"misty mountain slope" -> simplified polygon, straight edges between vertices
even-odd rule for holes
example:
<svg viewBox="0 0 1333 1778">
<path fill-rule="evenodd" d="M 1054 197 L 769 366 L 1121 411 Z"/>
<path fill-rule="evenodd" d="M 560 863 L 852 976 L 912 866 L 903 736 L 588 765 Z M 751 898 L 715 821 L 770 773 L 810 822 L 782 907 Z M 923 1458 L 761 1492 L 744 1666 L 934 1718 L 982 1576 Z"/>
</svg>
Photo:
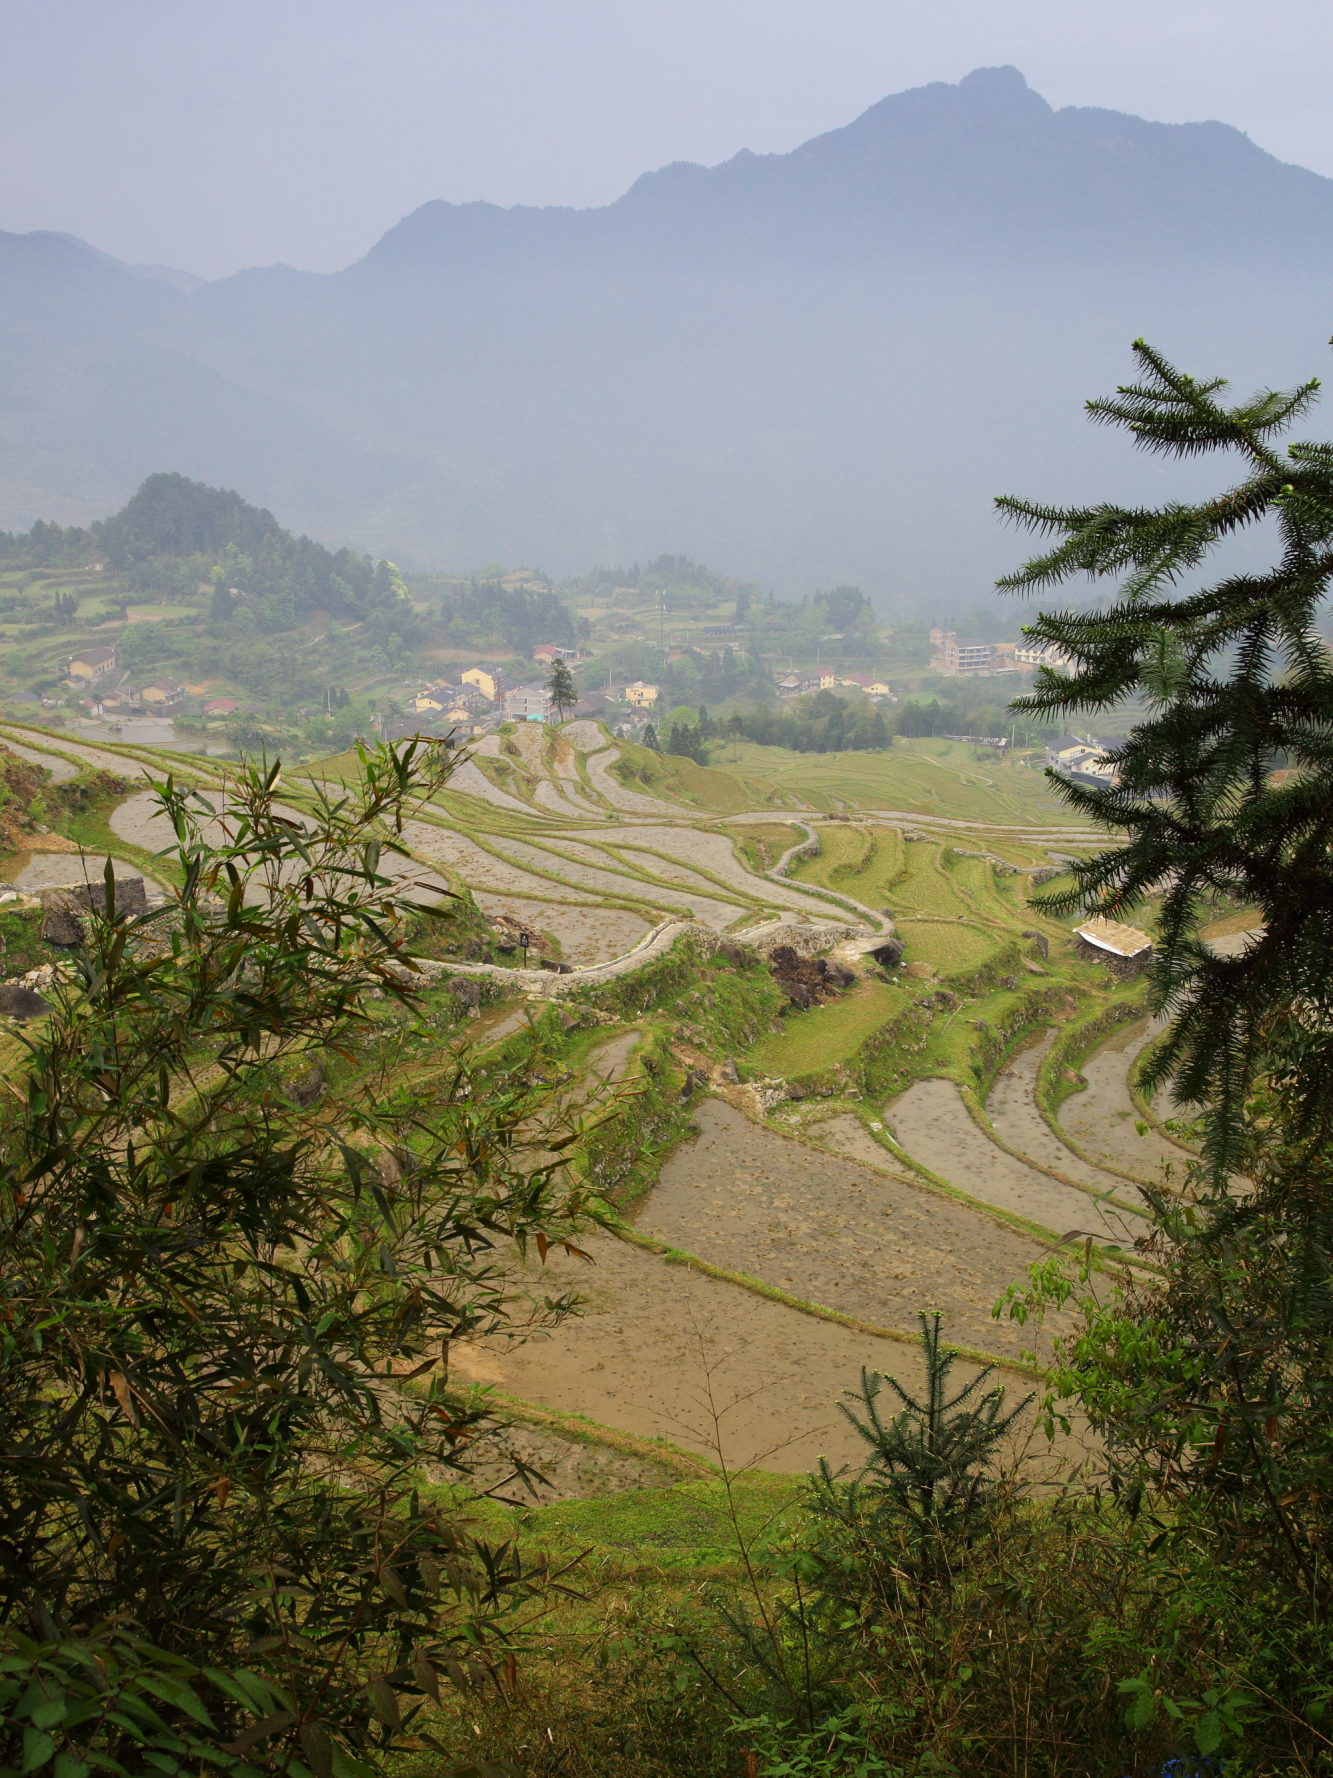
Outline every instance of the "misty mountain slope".
<svg viewBox="0 0 1333 1778">
<path fill-rule="evenodd" d="M 1163 253 L 1187 263 L 1287 248 L 1306 230 L 1333 252 L 1333 181 L 1275 160 L 1238 131 L 1221 123 L 1166 125 L 1092 107 L 1054 110 L 1011 68 L 977 70 L 956 86 L 939 83 L 883 99 L 851 123 L 783 155 L 740 154 L 714 169 L 681 162 L 643 176 L 621 199 L 599 211 L 503 209 L 483 204 L 427 203 L 388 232 L 352 275 L 425 269 L 539 271 L 595 256 L 615 261 L 634 248 L 660 265 L 683 253 L 705 263 L 773 259 L 790 266 L 848 259 L 920 264 L 944 255 L 1061 258 L 1077 253 L 1125 255 L 1139 263 Z"/>
<path fill-rule="evenodd" d="M 1106 111 L 1052 108 L 1003 68 L 897 95 L 787 155 L 740 155 L 716 169 L 677 165 L 643 177 L 616 203 L 590 212 L 429 203 L 396 225 L 359 264 L 328 277 L 269 267 L 184 292 L 42 235 L 0 240 L 0 365 L 5 403 L 0 459 L 0 525 L 107 510 L 150 468 L 226 482 L 334 546 L 346 541 L 407 563 L 533 562 L 556 572 L 668 551 L 702 557 L 786 591 L 850 581 L 891 600 L 936 610 L 970 609 L 1021 547 L 994 524 L 993 493 L 1157 495 L 1191 476 L 1138 460 L 1085 424 L 1081 402 L 1124 377 L 1130 339 L 1143 333 L 1192 370 L 1276 382 L 1320 371 L 1333 321 L 1333 182 L 1279 162 L 1224 124 L 1166 126 Z"/>
</svg>

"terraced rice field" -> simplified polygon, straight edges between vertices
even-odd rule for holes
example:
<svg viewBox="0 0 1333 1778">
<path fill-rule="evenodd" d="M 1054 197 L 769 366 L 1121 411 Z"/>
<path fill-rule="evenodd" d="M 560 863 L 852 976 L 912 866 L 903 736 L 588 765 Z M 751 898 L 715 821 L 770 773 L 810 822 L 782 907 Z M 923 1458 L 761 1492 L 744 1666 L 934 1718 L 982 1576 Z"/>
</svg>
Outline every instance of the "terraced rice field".
<svg viewBox="0 0 1333 1778">
<path fill-rule="evenodd" d="M 927 1043 L 898 1095 L 786 1109 L 781 1130 L 743 1087 L 695 1102 L 699 1135 L 676 1148 L 636 1213 L 639 1232 L 694 1256 L 713 1276 L 600 1233 L 587 1238 L 593 1265 L 551 1255 L 548 1282 L 577 1281 L 589 1300 L 585 1316 L 526 1346 L 483 1342 L 456 1355 L 459 1374 L 498 1384 L 507 1395 L 708 1453 L 720 1437 L 733 1459 L 789 1471 L 856 1456 L 855 1440 L 833 1406 L 864 1364 L 916 1382 L 915 1315 L 938 1306 L 954 1341 L 995 1354 L 1012 1389 L 1029 1387 L 1021 1350 L 1037 1336 L 990 1315 L 995 1298 L 1074 1229 L 1119 1246 L 1141 1232 L 1127 1155 L 1157 1157 L 1125 1115 L 1132 1037 L 1083 1065 L 1090 1089 L 1065 1102 L 1054 1128 L 1035 1105 L 1036 1052 L 1020 1051 L 996 1082 L 989 1126 L 960 1096 L 961 1065 Z M 779 914 L 799 920 L 857 919 L 859 909 L 891 909 L 911 961 L 949 981 L 981 968 L 1029 929 L 1041 930 L 1074 995 L 1099 993 L 1093 972 L 1071 963 L 1067 930 L 1027 907 L 1027 877 L 997 871 L 985 852 L 1024 873 L 1085 846 L 1038 775 L 977 762 L 953 743 L 909 743 L 884 756 L 799 756 L 744 748 L 734 773 L 671 762 L 655 793 L 616 772 L 620 749 L 595 723 L 577 722 L 553 737 L 534 726 L 488 741 L 405 831 L 418 870 L 470 888 L 487 912 L 511 912 L 555 937 L 566 960 L 585 965 L 625 955 L 659 920 L 690 917 L 721 933 Z M 910 973 L 890 986 L 871 975 L 855 990 L 760 1037 L 744 1062 L 748 1073 L 794 1077 L 856 1057 L 923 990 Z M 93 763 L 137 781 L 146 767 L 216 787 L 217 763 L 113 745 L 95 747 L 12 725 L 1 735 L 66 774 Z M 135 857 L 167 842 L 150 794 L 138 784 L 110 817 L 111 848 Z M 930 1030 L 969 1042 L 977 1020 L 947 995 Z M 483 1040 L 495 1043 L 525 1022 L 518 999 L 484 1020 Z M 813 831 L 820 853 L 774 876 L 776 860 Z M 624 1061 L 638 1036 L 607 1035 L 604 1055 Z M 306 774 L 334 782 L 347 763 L 332 760 Z M 1029 946 L 1020 987 L 1041 986 Z M 859 812 L 854 821 L 809 819 L 838 808 Z M 294 805 L 306 789 L 298 773 L 287 787 Z"/>
</svg>

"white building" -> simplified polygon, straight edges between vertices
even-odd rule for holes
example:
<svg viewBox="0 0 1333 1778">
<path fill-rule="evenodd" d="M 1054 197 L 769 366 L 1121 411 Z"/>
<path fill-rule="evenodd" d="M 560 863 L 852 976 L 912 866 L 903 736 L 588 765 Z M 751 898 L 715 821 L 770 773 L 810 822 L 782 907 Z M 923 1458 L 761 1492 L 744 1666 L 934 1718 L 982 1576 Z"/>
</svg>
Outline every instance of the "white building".
<svg viewBox="0 0 1333 1778">
<path fill-rule="evenodd" d="M 1024 640 L 1015 650 L 1014 657 L 1019 666 L 1031 668 L 1042 666 L 1069 672 L 1073 666 L 1072 658 L 1057 645 L 1049 642 Z"/>
<path fill-rule="evenodd" d="M 1048 766 L 1061 776 L 1076 782 L 1080 781 L 1102 786 L 1114 784 L 1118 769 L 1108 756 L 1109 750 L 1119 744 L 1121 737 L 1080 738 L 1065 736 L 1045 745 L 1045 755 Z"/>
<path fill-rule="evenodd" d="M 930 633 L 933 669 L 949 676 L 971 676 L 990 673 L 992 665 L 992 649 L 989 642 L 977 637 L 959 639 L 955 630 L 935 628 Z"/>
<path fill-rule="evenodd" d="M 525 685 L 506 691 L 503 698 L 504 719 L 512 721 L 531 721 L 544 722 L 549 720 L 551 706 L 549 693 L 543 685 Z"/>
</svg>

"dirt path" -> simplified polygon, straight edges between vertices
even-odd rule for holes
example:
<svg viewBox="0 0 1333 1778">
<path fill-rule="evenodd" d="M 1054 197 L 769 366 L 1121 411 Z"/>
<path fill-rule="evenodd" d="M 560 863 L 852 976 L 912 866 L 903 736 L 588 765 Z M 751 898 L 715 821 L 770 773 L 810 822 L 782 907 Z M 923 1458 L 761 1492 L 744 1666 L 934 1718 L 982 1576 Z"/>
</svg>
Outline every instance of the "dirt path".
<svg viewBox="0 0 1333 1778">
<path fill-rule="evenodd" d="M 742 1272 L 792 1295 L 882 1326 L 913 1330 L 920 1310 L 942 1309 L 946 1338 L 1017 1358 L 1033 1336 L 1009 1321 L 993 1321 L 990 1308 L 1006 1287 L 1043 1256 L 1045 1250 L 983 1215 L 849 1159 L 829 1154 L 755 1124 L 726 1102 L 709 1098 L 695 1112 L 701 1136 L 675 1151 L 635 1219 L 640 1230 L 726 1269 Z"/>
<path fill-rule="evenodd" d="M 932 1079 L 917 1082 L 888 1107 L 885 1121 L 908 1154 L 960 1190 L 987 1203 L 1019 1214 L 1061 1236 L 1075 1231 L 1091 1233 L 1112 1243 L 1125 1243 L 1148 1231 L 1144 1219 L 1120 1212 L 1072 1186 L 1066 1186 L 1005 1153 L 992 1143 L 971 1119 L 953 1081 Z"/>
<path fill-rule="evenodd" d="M 522 1399 L 589 1417 L 643 1437 L 665 1439 L 709 1457 L 715 1456 L 718 1428 L 728 1462 L 790 1473 L 810 1470 L 824 1454 L 836 1465 L 859 1461 L 864 1447 L 835 1407 L 843 1392 L 856 1386 L 862 1365 L 895 1376 L 910 1390 L 920 1387 L 919 1350 L 817 1320 L 598 1235 L 584 1242 L 595 1263 L 589 1266 L 552 1253 L 541 1289 L 552 1294 L 572 1285 L 587 1299 L 584 1313 L 546 1336 L 508 1349 L 497 1340 L 454 1349 L 454 1368 L 459 1377 L 493 1384 Z M 1001 1372 L 1011 1400 L 1026 1394 L 1030 1385 Z M 960 1380 L 977 1372 L 961 1360 L 953 1373 Z M 1037 1451 L 1049 1454 L 1038 1434 Z"/>
<path fill-rule="evenodd" d="M 1122 1027 L 1079 1068 L 1088 1083 L 1086 1090 L 1074 1094 L 1059 1107 L 1058 1122 L 1090 1156 L 1125 1170 L 1148 1183 L 1161 1183 L 1163 1164 L 1169 1165 L 1178 1184 L 1190 1157 L 1148 1125 L 1141 1135 L 1136 1125 L 1143 1121 L 1130 1096 L 1127 1074 L 1152 1035 L 1146 1020 Z"/>
</svg>

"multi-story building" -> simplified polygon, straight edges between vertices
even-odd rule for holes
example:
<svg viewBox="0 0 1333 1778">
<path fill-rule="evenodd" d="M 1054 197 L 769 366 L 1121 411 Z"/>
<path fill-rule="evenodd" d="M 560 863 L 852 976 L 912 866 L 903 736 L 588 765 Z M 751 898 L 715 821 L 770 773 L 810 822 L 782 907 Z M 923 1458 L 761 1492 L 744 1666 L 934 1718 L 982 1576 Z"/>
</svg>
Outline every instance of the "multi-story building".
<svg viewBox="0 0 1333 1778">
<path fill-rule="evenodd" d="M 979 672 L 990 672 L 990 645 L 979 637 L 957 637 L 950 630 L 944 642 L 944 670 L 951 679 L 963 679 Z"/>
<path fill-rule="evenodd" d="M 624 697 L 634 708 L 649 709 L 655 704 L 660 693 L 660 686 L 639 681 L 627 684 L 624 689 Z"/>
<path fill-rule="evenodd" d="M 546 688 L 540 685 L 525 685 L 504 692 L 503 705 L 505 719 L 512 721 L 532 721 L 543 722 L 549 719 L 551 706 L 549 694 Z"/>
<path fill-rule="evenodd" d="M 979 638 L 959 638 L 955 630 L 935 627 L 929 632 L 932 654 L 931 665 L 934 670 L 949 676 L 966 676 L 989 673 L 992 669 L 992 649 L 989 643 Z"/>
</svg>

